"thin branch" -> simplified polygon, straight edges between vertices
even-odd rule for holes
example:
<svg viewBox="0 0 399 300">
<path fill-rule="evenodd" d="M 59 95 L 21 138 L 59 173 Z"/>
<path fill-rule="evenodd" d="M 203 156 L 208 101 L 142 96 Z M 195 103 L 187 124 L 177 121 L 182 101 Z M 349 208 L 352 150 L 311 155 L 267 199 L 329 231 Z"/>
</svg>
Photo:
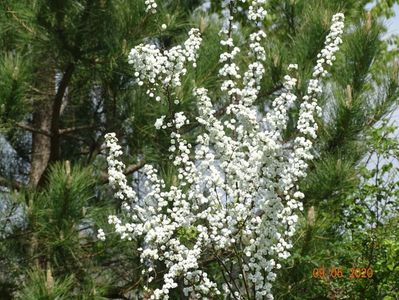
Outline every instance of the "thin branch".
<svg viewBox="0 0 399 300">
<path fill-rule="evenodd" d="M 36 128 L 24 123 L 15 123 L 16 127 L 29 131 L 35 133 L 41 134 L 46 136 L 51 137 L 51 133 L 45 130 L 38 128 Z"/>
<path fill-rule="evenodd" d="M 238 257 L 239 266 L 241 273 L 242 277 L 243 275 L 243 280 L 247 296 L 249 300 L 251 296 L 249 290 L 249 284 L 247 283 L 247 279 L 246 274 L 243 267 L 243 262 L 244 260 L 240 254 L 240 253 L 237 249 L 235 245 L 233 243 L 234 248 L 234 252 L 235 252 L 237 259 Z"/>
<path fill-rule="evenodd" d="M 222 258 L 219 257 L 216 250 L 214 246 L 212 246 L 213 252 L 214 255 L 217 260 L 218 264 L 222 267 L 222 274 L 224 273 L 223 270 L 223 268 L 228 275 L 236 290 L 240 295 L 241 297 L 240 289 L 237 285 L 235 279 L 232 274 L 227 267 L 223 261 Z M 223 275 L 225 282 L 228 286 L 234 298 L 234 299 L 238 300 L 234 292 L 232 287 L 229 283 L 229 280 Z"/>
<path fill-rule="evenodd" d="M 84 129 L 92 129 L 96 127 L 98 125 L 92 124 L 88 125 L 76 126 L 67 128 L 59 129 L 59 134 L 61 135 L 70 133 Z"/>
<path fill-rule="evenodd" d="M 133 165 L 129 165 L 126 169 L 124 173 L 126 175 L 128 175 L 137 171 L 142 168 L 146 164 L 145 160 L 142 160 L 142 161 L 138 163 Z"/>
<path fill-rule="evenodd" d="M 147 161 L 143 160 L 139 162 L 138 163 L 127 166 L 124 172 L 124 175 L 129 175 L 141 169 L 147 163 L 145 162 Z M 109 182 L 108 174 L 107 172 L 103 172 L 100 176 L 100 182 L 104 184 Z"/>
<path fill-rule="evenodd" d="M 53 94 L 51 94 L 51 93 L 43 91 L 37 88 L 30 84 L 28 84 L 29 89 L 38 94 L 39 95 L 45 96 L 48 97 Z"/>
<path fill-rule="evenodd" d="M 16 14 L 15 11 L 11 10 L 6 4 L 7 13 L 11 14 L 14 19 L 24 28 L 29 32 L 32 34 L 35 34 L 35 31 L 28 26 L 27 26 L 25 22 L 20 19 Z"/>
</svg>

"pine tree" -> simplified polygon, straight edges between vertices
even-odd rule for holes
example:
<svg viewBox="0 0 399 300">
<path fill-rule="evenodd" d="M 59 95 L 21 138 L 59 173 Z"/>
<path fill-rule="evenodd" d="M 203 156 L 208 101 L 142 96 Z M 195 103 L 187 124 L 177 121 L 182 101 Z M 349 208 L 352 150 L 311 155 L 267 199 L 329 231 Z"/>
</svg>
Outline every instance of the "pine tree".
<svg viewBox="0 0 399 300">
<path fill-rule="evenodd" d="M 103 144 L 105 132 L 115 132 L 122 143 L 127 173 L 140 195 L 143 178 L 141 169 L 147 162 L 160 168 L 162 176 L 169 185 L 175 180 L 176 170 L 168 157 L 169 135 L 154 128 L 155 120 L 168 112 L 170 107 L 154 102 L 145 90 L 133 84 L 135 70 L 127 63 L 130 48 L 147 41 L 155 41 L 160 48 L 167 49 L 184 41 L 189 27 L 200 28 L 205 47 L 201 48 L 196 70 L 189 70 L 179 91 L 179 109 L 192 118 L 196 115 L 196 100 L 191 93 L 193 86 L 203 86 L 212 91 L 219 86 L 218 63 L 220 53 L 218 20 L 212 13 L 220 14 L 220 1 L 212 1 L 209 11 L 200 10 L 201 1 L 158 1 L 157 14 L 146 13 L 145 0 L 91 1 L 3 0 L 0 6 L 0 129 L 4 137 L 1 142 L 12 154 L 0 158 L 0 183 L 3 188 L 0 203 L 0 298 L 41 299 L 70 299 L 74 297 L 85 299 L 123 298 L 141 289 L 139 254 L 131 252 L 129 245 L 113 236 L 101 243 L 95 239 L 97 228 L 107 228 L 106 215 L 120 211 L 120 201 L 113 200 L 108 188 Z M 309 175 L 299 184 L 306 195 L 304 202 L 305 211 L 301 219 L 293 254 L 279 274 L 274 288 L 277 299 L 335 299 L 346 288 L 351 297 L 397 296 L 393 287 L 397 244 L 397 234 L 390 223 L 377 233 L 379 239 L 386 242 L 377 256 L 381 275 L 368 287 L 310 280 L 313 268 L 323 265 L 353 267 L 361 239 L 341 241 L 344 212 L 358 209 L 350 200 L 361 183 L 362 160 L 370 150 L 370 130 L 398 104 L 398 69 L 393 52 L 389 52 L 381 35 L 387 30 L 379 21 L 380 15 L 391 16 L 393 1 L 380 1 L 368 14 L 363 7 L 370 1 L 341 0 L 279 1 L 269 0 L 266 6 L 268 14 L 264 23 L 267 35 L 264 45 L 267 51 L 266 70 L 258 102 L 259 112 L 264 113 L 281 90 L 286 67 L 292 63 L 298 64 L 298 95 L 304 95 L 318 53 L 322 48 L 332 14 L 341 11 L 345 13 L 347 30 L 342 50 L 331 73 L 322 101 L 324 114 L 318 121 L 320 138 L 315 146 L 317 158 L 310 167 Z M 292 141 L 299 110 L 297 106 L 292 112 L 285 138 Z M 221 101 L 223 92 L 216 90 L 217 118 L 224 119 L 226 103 Z M 184 129 L 188 140 L 192 141 L 200 129 L 195 122 Z M 391 294 L 372 294 L 384 288 L 391 289 Z M 242 36 L 247 36 L 250 30 L 245 25 L 240 28 Z M 249 61 L 243 56 L 239 66 L 244 68 Z M 391 235 L 390 239 L 382 240 L 381 235 Z"/>
</svg>

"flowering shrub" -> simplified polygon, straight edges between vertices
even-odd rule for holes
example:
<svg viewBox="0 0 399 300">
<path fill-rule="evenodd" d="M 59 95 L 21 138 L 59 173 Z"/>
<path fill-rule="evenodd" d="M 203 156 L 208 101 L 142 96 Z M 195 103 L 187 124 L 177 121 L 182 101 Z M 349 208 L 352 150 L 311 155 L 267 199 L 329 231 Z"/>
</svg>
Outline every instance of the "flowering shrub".
<svg viewBox="0 0 399 300">
<path fill-rule="evenodd" d="M 276 269 L 280 268 L 279 260 L 287 258 L 292 245 L 290 239 L 294 233 L 297 220 L 297 211 L 302 209 L 301 200 L 304 196 L 296 185 L 298 179 L 306 175 L 307 161 L 312 159 L 312 140 L 316 138 L 317 125 L 314 118 L 314 113 L 321 113 L 316 101 L 322 91 L 321 80 L 327 73 L 325 67 L 331 65 L 341 42 L 344 16 L 340 13 L 333 16 L 330 32 L 326 38 L 324 49 L 320 52 L 306 95 L 302 98 L 297 126 L 297 135 L 292 143 L 284 142 L 282 134 L 287 126 L 289 110 L 298 99 L 295 93 L 296 79 L 292 76 L 298 66 L 293 64 L 288 67 L 289 75 L 285 76 L 282 90 L 272 104 L 269 112 L 262 118 L 254 103 L 259 94 L 261 81 L 264 74 L 265 50 L 262 45 L 266 36 L 260 24 L 267 12 L 263 9 L 264 0 L 252 0 L 247 13 L 248 21 L 253 24 L 254 31 L 249 37 L 249 56 L 251 60 L 246 71 L 242 73 L 235 61 L 241 50 L 233 42 L 234 14 L 241 1 L 222 1 L 226 21 L 220 33 L 222 46 L 226 49 L 220 56 L 221 89 L 225 94 L 229 103 L 223 121 L 217 118 L 211 99 L 211 93 L 204 88 L 198 87 L 192 91 L 198 101 L 198 122 L 204 130 L 197 136 L 195 148 L 184 137 L 180 129 L 191 122 L 183 112 L 173 113 L 171 117 L 161 116 L 154 122 L 157 130 L 170 129 L 170 156 L 177 171 L 176 178 L 171 186 L 167 187 L 155 168 L 150 165 L 145 166 L 147 194 L 139 198 L 128 183 L 123 171 L 125 166 L 119 159 L 122 153 L 114 132 L 106 135 L 109 182 L 115 190 L 115 196 L 123 201 L 124 217 L 109 216 L 109 222 L 122 239 L 135 240 L 140 244 L 138 249 L 143 267 L 143 277 L 151 294 L 151 299 L 168 299 L 171 291 L 179 286 L 189 299 L 215 299 L 219 295 L 229 295 L 234 299 L 272 299 L 271 289 Z M 147 94 L 157 101 L 169 101 L 166 91 L 178 88 L 189 64 L 196 66 L 197 52 L 202 41 L 198 29 L 191 29 L 186 43 L 163 51 L 152 45 L 139 45 L 130 51 L 129 63 L 134 67 L 137 85 L 148 87 Z M 219 264 L 223 282 L 220 286 L 205 270 L 210 261 Z M 151 282 L 161 277 L 162 282 L 159 288 L 150 289 Z M 155 12 L 156 5 L 154 1 L 148 1 L 148 11 Z M 105 240 L 105 233 L 100 229 L 98 237 Z M 176 105 L 180 99 L 173 99 Z"/>
</svg>

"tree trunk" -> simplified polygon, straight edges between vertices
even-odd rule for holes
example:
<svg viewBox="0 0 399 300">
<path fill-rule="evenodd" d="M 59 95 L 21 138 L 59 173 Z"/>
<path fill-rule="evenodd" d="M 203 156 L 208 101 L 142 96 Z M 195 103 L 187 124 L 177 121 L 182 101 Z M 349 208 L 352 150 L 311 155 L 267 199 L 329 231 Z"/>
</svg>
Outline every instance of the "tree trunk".
<svg viewBox="0 0 399 300">
<path fill-rule="evenodd" d="M 33 126 L 44 131 L 48 132 L 50 136 L 38 133 L 33 133 L 32 138 L 32 156 L 30 178 L 31 187 L 44 186 L 46 171 L 50 163 L 59 160 L 60 156 L 60 119 L 63 100 L 65 95 L 74 70 L 74 64 L 70 63 L 66 68 L 57 87 L 55 85 L 55 71 L 45 72 L 51 78 L 46 80 L 48 86 L 45 87 L 47 91 L 54 91 L 49 93 L 49 99 L 43 99 L 38 102 L 33 117 Z"/>
<path fill-rule="evenodd" d="M 50 154 L 50 149 L 51 141 L 50 137 L 39 133 L 32 133 L 32 158 L 31 162 L 30 183 L 31 186 L 34 187 L 38 186 L 40 180 L 47 166 L 49 160 Z M 37 109 L 34 113 L 33 118 L 33 123 L 35 127 L 50 132 L 51 120 L 51 104 L 48 100 L 40 105 L 38 105 Z"/>
<path fill-rule="evenodd" d="M 49 68 L 44 68 L 37 74 L 38 84 L 38 89 L 42 91 L 45 96 L 41 97 L 34 102 L 34 106 L 32 126 L 43 131 L 50 133 L 51 127 L 52 105 L 52 99 L 55 94 L 55 74 L 53 69 Z M 37 187 L 48 164 L 50 153 L 51 137 L 37 132 L 32 132 L 32 151 L 30 175 L 30 187 Z"/>
</svg>

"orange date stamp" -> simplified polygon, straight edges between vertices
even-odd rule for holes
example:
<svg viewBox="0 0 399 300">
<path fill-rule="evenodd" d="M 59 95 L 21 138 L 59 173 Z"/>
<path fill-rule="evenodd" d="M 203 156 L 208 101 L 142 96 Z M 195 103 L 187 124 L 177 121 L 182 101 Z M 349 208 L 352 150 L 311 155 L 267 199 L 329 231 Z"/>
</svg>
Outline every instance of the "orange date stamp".
<svg viewBox="0 0 399 300">
<path fill-rule="evenodd" d="M 331 278 L 335 279 L 342 278 L 346 278 L 350 280 L 357 279 L 370 279 L 373 277 L 374 273 L 373 269 L 371 267 L 365 268 L 357 268 L 359 267 L 351 268 L 350 267 L 349 272 L 345 272 L 342 267 L 335 267 L 335 266 L 328 268 L 323 267 L 325 266 L 320 266 L 322 267 L 314 268 L 312 272 L 312 277 L 316 279 L 322 279 Z"/>
</svg>

